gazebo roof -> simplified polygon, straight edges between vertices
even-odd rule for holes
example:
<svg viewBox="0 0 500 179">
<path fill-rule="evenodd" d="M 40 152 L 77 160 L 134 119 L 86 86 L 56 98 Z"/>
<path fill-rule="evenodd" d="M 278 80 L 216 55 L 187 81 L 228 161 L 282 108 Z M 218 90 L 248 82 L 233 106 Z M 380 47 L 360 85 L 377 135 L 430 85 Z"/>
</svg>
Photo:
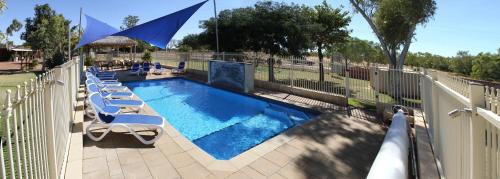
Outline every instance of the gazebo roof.
<svg viewBox="0 0 500 179">
<path fill-rule="evenodd" d="M 111 47 L 116 46 L 132 46 L 137 45 L 137 42 L 130 38 L 122 36 L 108 36 L 108 37 L 96 41 L 88 45 L 93 46 L 107 46 Z"/>
</svg>

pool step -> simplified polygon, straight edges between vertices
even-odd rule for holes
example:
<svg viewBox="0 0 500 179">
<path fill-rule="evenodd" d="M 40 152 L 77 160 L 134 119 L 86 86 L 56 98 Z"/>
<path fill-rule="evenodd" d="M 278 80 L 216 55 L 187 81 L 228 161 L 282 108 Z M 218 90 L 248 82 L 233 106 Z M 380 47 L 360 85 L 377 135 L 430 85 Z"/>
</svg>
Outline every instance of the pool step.
<svg viewBox="0 0 500 179">
<path fill-rule="evenodd" d="M 291 110 L 287 108 L 284 107 L 271 104 L 269 104 L 269 106 L 264 109 L 264 114 L 280 119 L 285 119 L 290 120 L 294 123 L 298 123 L 300 124 L 308 120 L 310 118 L 304 113 L 299 111 Z"/>
</svg>

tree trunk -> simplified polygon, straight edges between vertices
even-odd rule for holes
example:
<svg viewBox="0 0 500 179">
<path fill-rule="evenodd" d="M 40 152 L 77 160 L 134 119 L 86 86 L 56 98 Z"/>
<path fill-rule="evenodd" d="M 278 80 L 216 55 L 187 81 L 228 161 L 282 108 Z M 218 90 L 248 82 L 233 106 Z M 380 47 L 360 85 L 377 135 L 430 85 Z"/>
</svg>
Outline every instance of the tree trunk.
<svg viewBox="0 0 500 179">
<path fill-rule="evenodd" d="M 274 82 L 275 81 L 274 74 L 274 64 L 275 62 L 274 57 L 272 54 L 270 58 L 268 58 L 268 79 L 270 82 Z"/>
<path fill-rule="evenodd" d="M 322 44 L 320 43 L 316 44 L 318 45 L 318 50 L 319 66 L 319 80 L 320 82 L 324 82 L 324 68 L 323 61 Z"/>
<path fill-rule="evenodd" d="M 395 49 L 391 49 L 389 55 L 390 53 L 390 64 L 388 74 L 389 72 L 389 83 L 391 91 L 390 92 L 391 97 L 395 100 L 397 104 L 401 103 L 402 96 L 401 91 L 401 83 L 402 71 L 398 64 L 397 58 L 397 54 Z"/>
</svg>

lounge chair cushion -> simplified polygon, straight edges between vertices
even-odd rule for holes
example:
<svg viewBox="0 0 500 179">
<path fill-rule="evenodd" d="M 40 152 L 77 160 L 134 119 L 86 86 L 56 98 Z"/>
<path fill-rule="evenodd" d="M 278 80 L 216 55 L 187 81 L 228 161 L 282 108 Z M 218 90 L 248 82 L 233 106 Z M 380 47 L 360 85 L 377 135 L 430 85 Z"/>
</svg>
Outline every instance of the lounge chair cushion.
<svg viewBox="0 0 500 179">
<path fill-rule="evenodd" d="M 144 105 L 144 102 L 139 100 L 116 100 L 110 99 L 112 100 L 107 100 L 107 101 L 109 105 L 122 106 L 140 106 Z"/>
<path fill-rule="evenodd" d="M 116 114 L 112 123 L 118 123 L 135 124 L 139 124 L 158 125 L 162 125 L 163 123 L 163 118 L 159 116 L 146 115 L 138 114 Z"/>
</svg>

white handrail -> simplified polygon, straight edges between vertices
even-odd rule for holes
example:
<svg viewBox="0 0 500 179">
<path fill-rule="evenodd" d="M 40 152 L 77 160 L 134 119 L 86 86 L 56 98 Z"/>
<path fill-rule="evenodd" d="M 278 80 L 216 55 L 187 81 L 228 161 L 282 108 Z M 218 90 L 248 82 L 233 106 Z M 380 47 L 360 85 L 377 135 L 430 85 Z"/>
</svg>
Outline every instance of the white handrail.
<svg viewBox="0 0 500 179">
<path fill-rule="evenodd" d="M 385 137 L 382 145 L 368 174 L 367 179 L 377 179 L 381 178 L 388 179 L 396 179 L 407 178 L 408 174 L 408 159 L 409 139 L 407 130 L 408 128 L 407 122 L 403 110 L 399 110 L 393 117 L 391 126 Z"/>
</svg>

